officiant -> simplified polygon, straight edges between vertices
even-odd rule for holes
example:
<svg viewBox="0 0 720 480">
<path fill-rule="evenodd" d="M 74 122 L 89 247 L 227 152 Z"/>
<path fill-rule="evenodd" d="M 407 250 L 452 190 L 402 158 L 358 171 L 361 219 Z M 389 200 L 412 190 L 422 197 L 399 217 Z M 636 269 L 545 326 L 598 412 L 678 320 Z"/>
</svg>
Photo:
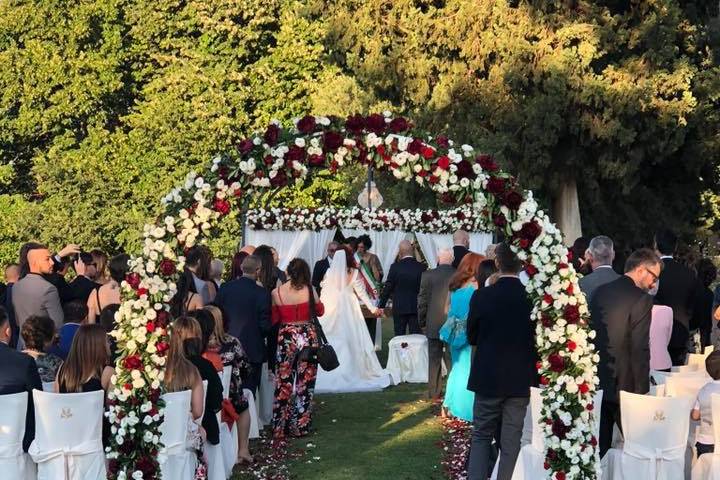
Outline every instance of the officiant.
<svg viewBox="0 0 720 480">
<path fill-rule="evenodd" d="M 362 234 L 357 239 L 356 261 L 357 260 L 360 277 L 372 301 L 377 305 L 378 300 L 383 277 L 383 270 L 379 258 L 374 254 L 369 251 L 372 247 L 372 242 L 368 234 Z M 363 304 L 361 306 L 371 341 L 375 341 L 376 334 L 377 318 Z"/>
</svg>

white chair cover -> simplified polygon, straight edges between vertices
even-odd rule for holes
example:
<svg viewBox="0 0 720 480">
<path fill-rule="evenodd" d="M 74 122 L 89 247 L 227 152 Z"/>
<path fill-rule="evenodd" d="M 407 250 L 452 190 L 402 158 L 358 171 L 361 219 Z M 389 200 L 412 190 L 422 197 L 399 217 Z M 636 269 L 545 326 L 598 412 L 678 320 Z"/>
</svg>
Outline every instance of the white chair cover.
<svg viewBox="0 0 720 480">
<path fill-rule="evenodd" d="M 706 355 L 708 355 L 714 351 L 714 346 L 712 345 L 708 345 L 710 346 L 706 346 L 703 353 Z"/>
<path fill-rule="evenodd" d="M 690 376 L 685 376 L 673 375 L 668 377 L 665 386 L 665 396 L 674 397 L 684 396 L 691 399 L 694 403 L 697 397 L 699 390 L 706 384 L 711 381 L 711 377 L 698 375 Z M 699 426 L 699 421 L 690 420 L 688 440 L 688 445 L 691 449 L 695 445 L 697 433 Z"/>
<path fill-rule="evenodd" d="M 601 464 L 602 480 L 645 480 L 675 480 L 684 478 L 686 445 L 689 426 L 689 412 L 694 400 L 684 396 L 676 397 L 658 397 L 634 394 L 621 391 L 620 396 L 622 429 L 624 434 L 623 450 L 611 448 L 603 458 Z"/>
<path fill-rule="evenodd" d="M 661 397 L 666 396 L 666 385 L 664 384 L 660 384 L 658 385 L 651 385 L 649 395 Z"/>
<path fill-rule="evenodd" d="M 205 456 L 207 460 L 208 470 L 207 480 L 227 480 L 225 462 L 221 443 L 214 445 L 210 444 L 210 442 L 205 442 L 204 447 Z M 217 412 L 216 416 L 219 427 L 222 423 L 221 418 L 221 412 Z M 207 382 L 203 381 L 205 394 L 207 396 Z M 222 381 L 222 374 L 219 373 L 220 380 Z"/>
<path fill-rule="evenodd" d="M 272 423 L 273 407 L 275 392 L 275 383 L 274 378 L 271 378 L 267 362 L 264 363 L 262 368 L 260 385 L 259 385 L 256 403 L 258 418 L 261 427 Z"/>
<path fill-rule="evenodd" d="M 35 438 L 30 447 L 29 453 L 38 467 L 38 480 L 98 480 L 106 478 L 105 458 L 102 442 L 102 423 L 104 408 L 104 391 L 67 394 L 58 394 L 33 390 L 33 396 L 35 409 Z"/>
<path fill-rule="evenodd" d="M 43 389 L 43 391 L 48 392 L 54 392 L 54 386 L 55 382 L 54 381 L 52 382 L 44 382 L 42 383 Z"/>
<path fill-rule="evenodd" d="M 698 458 L 692 469 L 691 480 L 720 480 L 720 395 L 711 395 L 712 407 L 713 427 L 715 440 L 714 449 L 714 453 L 702 455 Z"/>
<path fill-rule="evenodd" d="M 418 334 L 395 336 L 388 343 L 388 359 L 386 369 L 391 376 L 394 384 L 398 384 L 402 382 L 419 383 L 427 383 L 428 379 L 428 344 L 427 339 L 424 335 Z"/>
<path fill-rule="evenodd" d="M 255 400 L 251 390 L 245 388 L 243 391 L 249 405 L 248 409 L 250 413 L 250 420 L 249 439 L 260 438 L 260 420 Z"/>
<path fill-rule="evenodd" d="M 698 365 L 696 364 L 686 364 L 688 365 L 676 366 L 671 367 L 671 373 L 682 373 L 697 372 L 698 370 Z"/>
<path fill-rule="evenodd" d="M 222 450 L 226 475 L 229 477 L 237 460 L 238 448 L 238 430 L 235 423 L 229 428 L 227 423 L 220 421 L 220 443 Z M 224 366 L 222 374 L 223 397 L 227 399 L 229 397 L 232 366 Z"/>
<path fill-rule="evenodd" d="M 706 372 L 705 361 L 710 352 L 700 354 L 688 354 L 688 366 L 694 365 L 696 368 L 696 370 Z"/>
<path fill-rule="evenodd" d="M 28 401 L 28 392 L 0 395 L 0 470 L 2 478 L 28 480 L 35 477 L 35 467 L 28 455 L 23 452 L 23 442 Z"/>
<path fill-rule="evenodd" d="M 197 463 L 196 456 L 188 444 L 188 424 L 191 413 L 191 390 L 177 392 L 169 393 L 162 396 L 165 403 L 163 422 L 160 427 L 161 441 L 164 446 L 158 454 L 158 460 L 160 464 L 162 478 L 185 480 L 193 480 Z"/>
</svg>

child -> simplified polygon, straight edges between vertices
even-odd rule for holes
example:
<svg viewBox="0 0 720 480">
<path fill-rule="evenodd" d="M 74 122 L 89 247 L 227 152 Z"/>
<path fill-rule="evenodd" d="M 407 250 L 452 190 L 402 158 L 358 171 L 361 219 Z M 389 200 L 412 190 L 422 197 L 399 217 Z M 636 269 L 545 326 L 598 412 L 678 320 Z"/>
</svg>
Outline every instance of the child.
<svg viewBox="0 0 720 480">
<path fill-rule="evenodd" d="M 712 419 L 712 407 L 711 396 L 714 394 L 720 394 L 720 351 L 713 351 L 706 359 L 706 372 L 713 378 L 712 382 L 708 383 L 699 391 L 696 404 L 691 414 L 692 419 L 701 422 L 696 444 L 697 456 L 707 453 L 713 453 L 715 440 L 714 437 Z"/>
</svg>

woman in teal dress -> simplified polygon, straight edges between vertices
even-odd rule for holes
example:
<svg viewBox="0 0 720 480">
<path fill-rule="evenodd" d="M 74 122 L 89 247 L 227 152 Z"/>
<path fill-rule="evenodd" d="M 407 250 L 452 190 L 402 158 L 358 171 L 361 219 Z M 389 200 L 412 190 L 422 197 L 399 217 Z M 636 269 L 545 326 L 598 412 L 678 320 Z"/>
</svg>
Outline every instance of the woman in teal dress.
<svg viewBox="0 0 720 480">
<path fill-rule="evenodd" d="M 448 343 L 451 353 L 452 363 L 447 382 L 443 406 L 450 415 L 469 422 L 473 419 L 474 392 L 467 389 L 472 357 L 472 348 L 468 343 L 466 333 L 467 319 L 471 297 L 476 290 L 483 287 L 487 279 L 494 271 L 494 262 L 474 253 L 468 253 L 463 258 L 450 282 L 448 305 L 448 322 L 441 328 L 440 335 L 442 340 Z"/>
</svg>

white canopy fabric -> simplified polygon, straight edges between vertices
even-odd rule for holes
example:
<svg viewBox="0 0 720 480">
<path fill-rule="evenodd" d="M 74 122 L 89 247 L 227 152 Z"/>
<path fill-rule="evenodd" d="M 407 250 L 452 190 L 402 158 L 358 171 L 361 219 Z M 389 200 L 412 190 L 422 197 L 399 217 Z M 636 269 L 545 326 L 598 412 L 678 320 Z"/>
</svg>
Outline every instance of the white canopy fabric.
<svg viewBox="0 0 720 480">
<path fill-rule="evenodd" d="M 415 233 L 419 246 L 428 262 L 430 268 L 435 268 L 437 265 L 437 254 L 440 249 L 452 249 L 453 243 L 451 234 Z M 492 242 L 492 234 L 482 232 L 480 233 L 470 233 L 470 251 L 484 255 L 487 248 Z"/>
<path fill-rule="evenodd" d="M 357 237 L 361 235 L 366 234 L 371 238 L 372 244 L 371 252 L 378 256 L 384 272 L 384 279 L 386 278 L 390 267 L 397 256 L 399 243 L 404 239 L 408 232 L 398 230 L 394 231 L 380 231 L 349 229 L 342 229 L 342 233 L 346 238 L 352 236 Z"/>
<path fill-rule="evenodd" d="M 304 230 L 300 231 L 258 230 L 247 229 L 247 243 L 256 247 L 263 244 L 274 247 L 277 251 L 279 256 L 279 268 L 285 270 L 290 261 L 295 258 L 302 258 L 307 262 L 312 270 L 314 263 L 325 256 L 328 243 L 332 240 L 335 234 L 335 229 L 315 231 Z"/>
</svg>

